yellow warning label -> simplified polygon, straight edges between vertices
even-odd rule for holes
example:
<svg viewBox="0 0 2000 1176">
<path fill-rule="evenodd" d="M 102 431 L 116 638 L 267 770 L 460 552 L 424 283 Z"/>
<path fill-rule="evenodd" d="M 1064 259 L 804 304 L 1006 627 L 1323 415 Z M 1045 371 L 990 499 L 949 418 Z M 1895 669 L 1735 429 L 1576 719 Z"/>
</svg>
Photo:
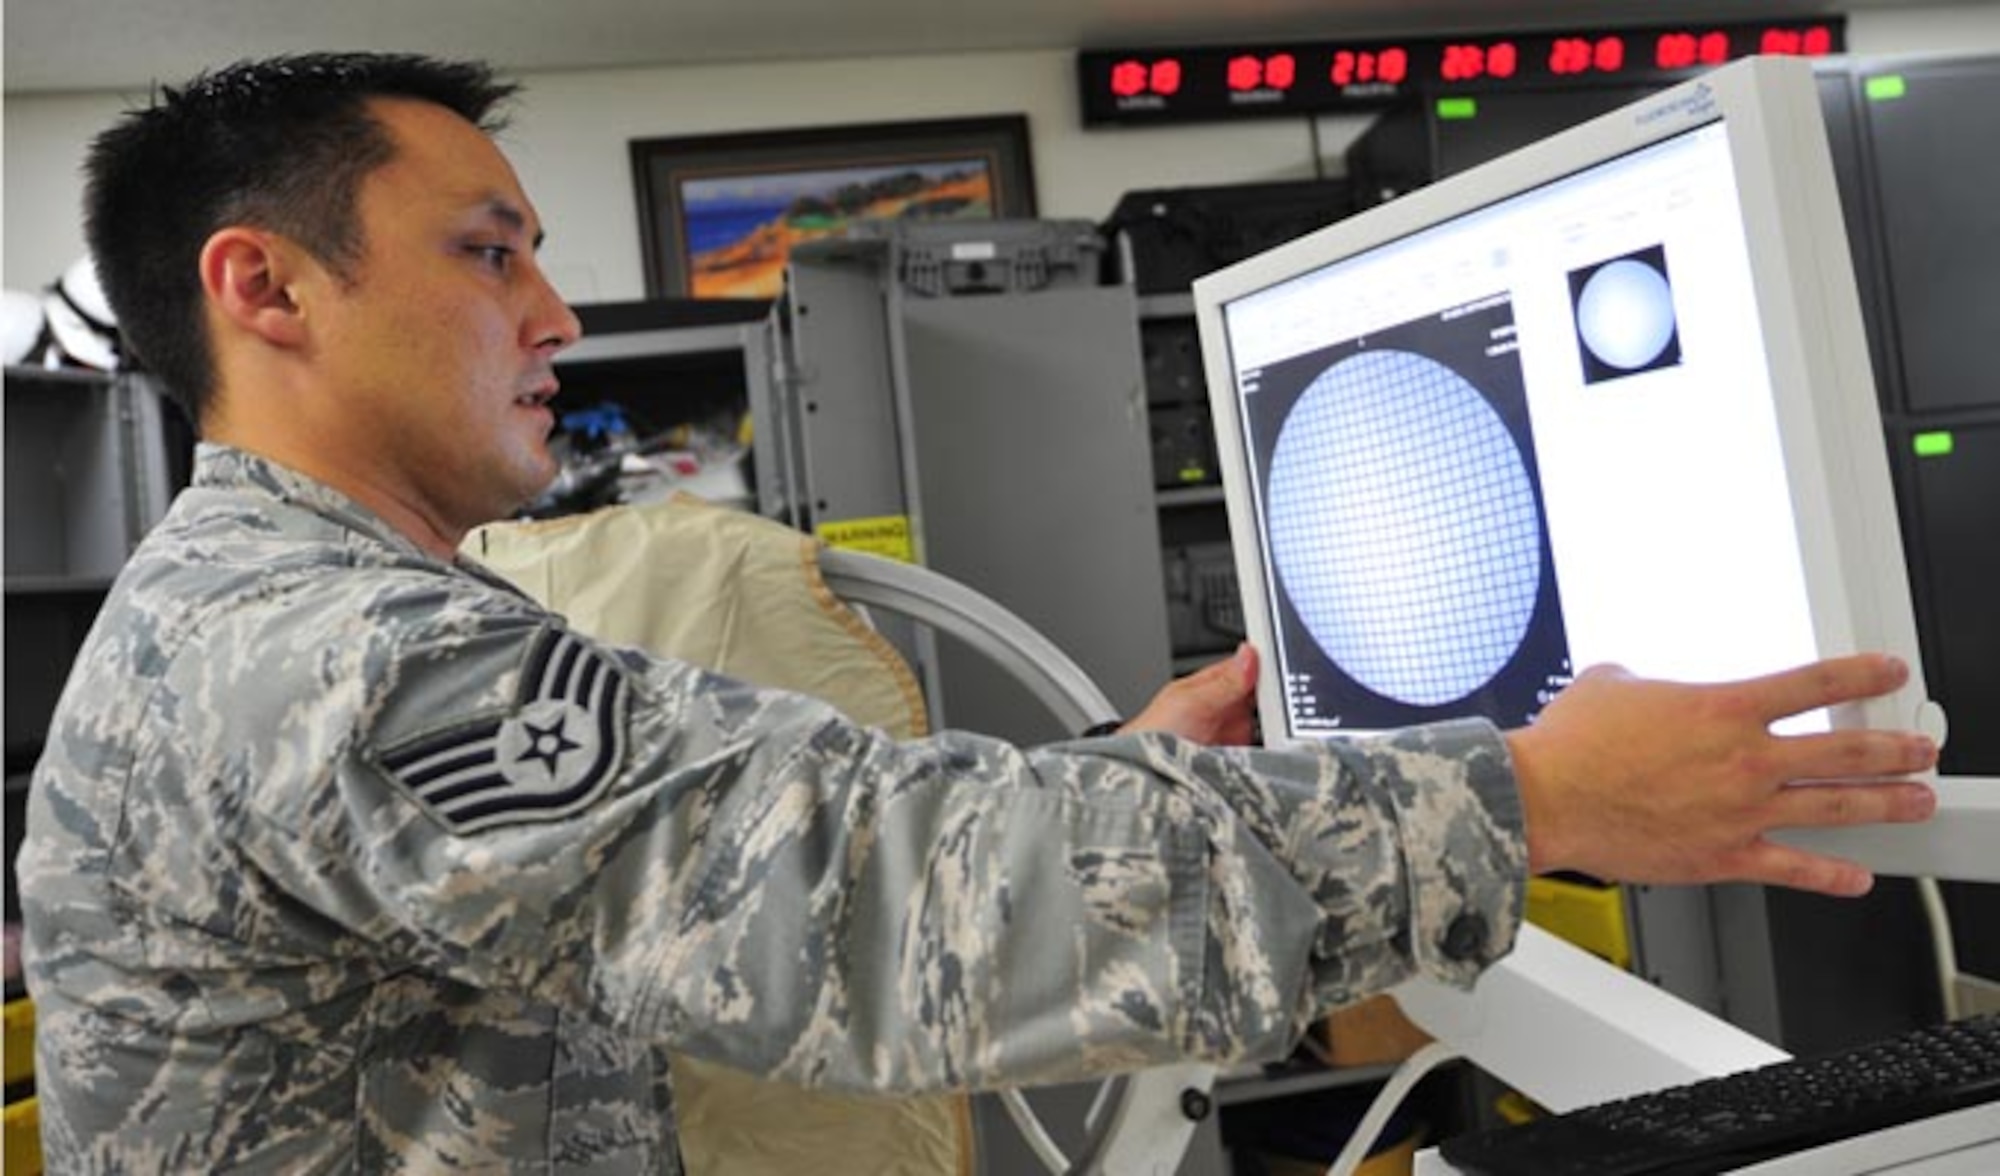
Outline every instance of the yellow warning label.
<svg viewBox="0 0 2000 1176">
<path fill-rule="evenodd" d="M 832 547 L 859 551 L 908 563 L 915 562 L 909 519 L 905 516 L 880 516 L 882 517 L 841 520 L 818 524 L 815 529 L 817 537 Z"/>
</svg>

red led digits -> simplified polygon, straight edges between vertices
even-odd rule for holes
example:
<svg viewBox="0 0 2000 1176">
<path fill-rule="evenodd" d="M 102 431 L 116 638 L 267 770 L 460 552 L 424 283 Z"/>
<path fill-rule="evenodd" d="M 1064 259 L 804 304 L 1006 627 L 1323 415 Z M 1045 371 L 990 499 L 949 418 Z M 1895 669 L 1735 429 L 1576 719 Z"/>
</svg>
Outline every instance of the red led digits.
<svg viewBox="0 0 2000 1176">
<path fill-rule="evenodd" d="M 1661 70 L 1680 70 L 1723 64 L 1737 55 L 1733 48 L 1730 33 L 1726 30 L 1717 29 L 1703 32 L 1679 31 L 1660 35 L 1655 42 L 1654 63 Z M 1784 30 L 1764 30 L 1760 52 L 1785 52 L 1773 47 L 1773 34 Z"/>
<path fill-rule="evenodd" d="M 1655 67 L 1664 70 L 1677 70 L 1690 68 L 1695 64 L 1698 50 L 1697 40 L 1691 34 L 1677 32 L 1662 34 L 1655 40 Z"/>
<path fill-rule="evenodd" d="M 1381 107 L 1395 100 L 1414 84 L 1507 89 L 1523 84 L 1559 88 L 1633 77 L 1651 81 L 1686 75 L 1754 53 L 1816 57 L 1842 51 L 1844 18 L 1817 17 L 1738 23 L 1720 21 L 1652 28 L 1584 27 L 1552 32 L 1504 31 L 1395 40 L 1347 40 L 1251 43 L 1186 49 L 1135 49 L 1088 51 L 1082 56 L 1086 122 L 1185 121 Z"/>
<path fill-rule="evenodd" d="M 1656 42 L 1655 63 L 1659 68 L 1673 70 L 1722 64 L 1731 58 L 1730 40 L 1726 32 L 1710 31 L 1700 34 L 1685 32 L 1662 35 Z"/>
<path fill-rule="evenodd" d="M 1440 70 L 1441 77 L 1447 81 L 1464 81 L 1477 79 L 1485 75 L 1486 70 L 1485 53 L 1481 46 L 1470 44 L 1449 44 L 1444 47 Z"/>
<path fill-rule="evenodd" d="M 1149 63 L 1133 60 L 1120 61 L 1112 66 L 1109 87 L 1118 98 L 1130 98 L 1149 93 L 1163 96 L 1172 95 L 1179 90 L 1181 82 L 1181 66 L 1178 59 L 1166 58 Z"/>
<path fill-rule="evenodd" d="M 1328 77 L 1336 87 L 1377 83 L 1401 85 L 1408 77 L 1408 53 L 1404 48 L 1393 46 L 1377 51 L 1338 50 L 1334 52 Z"/>
<path fill-rule="evenodd" d="M 1119 97 L 1133 97 L 1145 91 L 1148 83 L 1148 69 L 1143 63 L 1127 59 L 1112 66 L 1110 78 L 1110 87 L 1113 94 Z"/>
<path fill-rule="evenodd" d="M 1832 31 L 1824 26 L 1814 26 L 1805 30 L 1775 28 L 1763 30 L 1760 40 L 1760 52 L 1767 54 L 1812 56 L 1823 56 L 1832 51 Z"/>
<path fill-rule="evenodd" d="M 1625 62 L 1625 41 L 1620 36 L 1605 36 L 1594 40 L 1584 37 L 1557 38 L 1552 42 L 1548 62 L 1549 72 L 1559 75 L 1574 75 L 1590 73 L 1614 73 L 1623 69 Z"/>
<path fill-rule="evenodd" d="M 1229 89 L 1239 92 L 1261 89 L 1288 90 L 1296 79 L 1296 62 L 1291 54 L 1279 53 L 1263 59 L 1253 55 L 1241 55 L 1231 58 L 1227 65 L 1226 78 Z"/>
</svg>

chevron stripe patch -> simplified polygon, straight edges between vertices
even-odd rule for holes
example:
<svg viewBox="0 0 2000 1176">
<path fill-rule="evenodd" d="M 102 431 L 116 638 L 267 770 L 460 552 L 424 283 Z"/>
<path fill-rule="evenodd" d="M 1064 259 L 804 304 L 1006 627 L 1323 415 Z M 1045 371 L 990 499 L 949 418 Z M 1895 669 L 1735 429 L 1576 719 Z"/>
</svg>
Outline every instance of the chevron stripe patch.
<svg viewBox="0 0 2000 1176">
<path fill-rule="evenodd" d="M 469 833 L 504 825 L 560 819 L 592 804 L 615 777 L 624 755 L 626 682 L 611 660 L 571 633 L 553 629 L 542 636 L 524 668 L 520 694 L 511 714 L 478 720 L 416 738 L 384 751 L 380 758 L 389 775 L 435 818 L 456 833 Z"/>
</svg>

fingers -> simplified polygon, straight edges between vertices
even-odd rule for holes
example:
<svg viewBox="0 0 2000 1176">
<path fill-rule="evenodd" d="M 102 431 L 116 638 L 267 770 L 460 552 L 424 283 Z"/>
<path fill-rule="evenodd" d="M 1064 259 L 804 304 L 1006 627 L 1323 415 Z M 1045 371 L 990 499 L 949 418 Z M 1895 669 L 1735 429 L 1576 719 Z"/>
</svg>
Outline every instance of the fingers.
<svg viewBox="0 0 2000 1176">
<path fill-rule="evenodd" d="M 1240 643 L 1234 654 L 1228 659 L 1204 668 L 1203 673 L 1217 676 L 1230 684 L 1237 693 L 1246 694 L 1254 692 L 1257 683 L 1258 661 L 1256 649 L 1247 642 Z"/>
<path fill-rule="evenodd" d="M 1899 687 L 1908 679 L 1908 668 L 1900 659 L 1878 654 L 1863 654 L 1825 660 L 1740 683 L 1750 694 L 1756 708 L 1769 721 L 1843 702 L 1854 701 L 1886 693 Z"/>
<path fill-rule="evenodd" d="M 1858 864 L 1766 841 L 1761 841 L 1746 852 L 1740 870 L 1732 873 L 1743 881 L 1782 886 L 1840 897 L 1858 897 L 1872 889 L 1873 877 L 1871 872 Z"/>
<path fill-rule="evenodd" d="M 1257 681 L 1257 657 L 1253 647 L 1244 642 L 1230 658 L 1210 664 L 1183 679 L 1184 686 L 1196 689 L 1214 705 L 1227 705 L 1254 694 Z"/>
<path fill-rule="evenodd" d="M 1231 658 L 1204 668 L 1190 681 L 1200 692 L 1201 728 L 1188 733 L 1206 742 L 1226 744 L 1243 744 L 1249 742 L 1254 729 L 1254 699 L 1257 682 L 1257 661 L 1255 649 L 1244 642 Z"/>
<path fill-rule="evenodd" d="M 1778 766 L 1785 780 L 1822 780 L 1896 777 L 1925 771 L 1935 765 L 1937 752 L 1935 743 L 1923 735 L 1897 731 L 1846 730 L 1827 733 L 1776 738 Z"/>
<path fill-rule="evenodd" d="M 1926 820 L 1935 812 L 1936 798 L 1932 789 L 1914 782 L 1876 785 L 1848 784 L 1799 785 L 1785 789 L 1774 802 L 1776 813 L 1771 827 L 1830 827 L 1880 823 L 1908 823 Z M 1861 896 L 1872 888 L 1873 873 L 1858 864 L 1758 838 L 1731 873 L 1739 879 L 1843 897 Z"/>
<path fill-rule="evenodd" d="M 1259 671 L 1259 660 L 1257 649 L 1245 641 L 1240 645 L 1230 661 L 1232 672 L 1237 675 L 1243 691 L 1247 694 L 1254 694 L 1257 686 Z"/>
<path fill-rule="evenodd" d="M 1936 811 L 1935 791 L 1922 784 L 1905 782 L 1882 784 L 1816 784 L 1788 786 L 1772 799 L 1773 827 L 1831 827 L 1878 823 L 1912 823 L 1926 820 Z"/>
<path fill-rule="evenodd" d="M 1214 663 L 1171 683 L 1161 690 L 1140 714 L 1123 726 L 1122 731 L 1165 731 L 1205 743 L 1247 743 L 1254 729 L 1254 695 L 1257 678 L 1257 654 L 1246 642 L 1231 658 Z"/>
<path fill-rule="evenodd" d="M 1936 743 L 1921 734 L 1897 731 L 1847 730 L 1820 734 L 1784 737 L 1776 739 L 1781 777 L 1790 781 L 1817 781 L 1841 779 L 1883 779 L 1923 772 L 1935 766 L 1937 755 Z"/>
</svg>

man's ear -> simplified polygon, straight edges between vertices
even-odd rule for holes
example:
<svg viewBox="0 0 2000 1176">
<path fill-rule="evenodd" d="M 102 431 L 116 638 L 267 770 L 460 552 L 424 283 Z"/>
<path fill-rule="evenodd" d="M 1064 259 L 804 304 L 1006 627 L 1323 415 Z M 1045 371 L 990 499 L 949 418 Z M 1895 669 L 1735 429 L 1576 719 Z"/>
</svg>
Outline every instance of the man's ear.
<svg viewBox="0 0 2000 1176">
<path fill-rule="evenodd" d="M 305 316 L 293 290 L 307 259 L 298 247 L 279 235 L 246 226 L 230 226 L 217 231 L 204 245 L 199 260 L 199 274 L 208 302 L 225 320 L 277 347 L 300 347 L 305 337 Z"/>
</svg>

